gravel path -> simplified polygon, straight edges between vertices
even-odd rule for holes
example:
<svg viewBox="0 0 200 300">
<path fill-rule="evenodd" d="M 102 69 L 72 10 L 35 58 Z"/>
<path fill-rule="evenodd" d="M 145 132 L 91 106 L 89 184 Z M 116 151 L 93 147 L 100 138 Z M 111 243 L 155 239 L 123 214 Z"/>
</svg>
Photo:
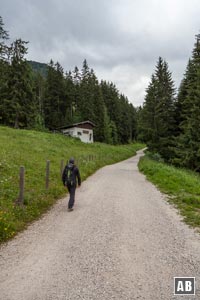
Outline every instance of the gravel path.
<svg viewBox="0 0 200 300">
<path fill-rule="evenodd" d="M 60 200 L 48 213 L 11 241 L 0 247 L 0 300 L 77 300 L 83 299 L 100 300 L 126 300 L 143 299 L 147 300 L 200 299 L 200 236 L 184 224 L 174 208 L 168 204 L 165 198 L 137 169 L 137 163 L 143 151 L 138 151 L 137 156 L 114 165 L 104 167 L 85 181 L 76 193 L 76 203 L 74 212 L 67 212 L 67 198 Z M 174 276 L 187 276 L 196 277 L 196 296 L 173 296 L 173 280 Z"/>
</svg>

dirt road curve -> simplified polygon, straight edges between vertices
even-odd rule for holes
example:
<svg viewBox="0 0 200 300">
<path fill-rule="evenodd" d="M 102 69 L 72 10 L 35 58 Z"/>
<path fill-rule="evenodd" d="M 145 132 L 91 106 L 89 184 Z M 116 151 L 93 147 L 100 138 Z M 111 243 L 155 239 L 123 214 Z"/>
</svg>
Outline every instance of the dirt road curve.
<svg viewBox="0 0 200 300">
<path fill-rule="evenodd" d="M 2 246 L 0 250 L 0 300 L 75 300 L 85 299 L 97 300 L 126 300 L 143 299 L 147 300 L 200 299 L 200 239 L 199 235 L 182 223 L 174 208 L 169 205 L 162 194 L 138 172 L 137 163 L 142 151 L 139 151 L 137 156 L 117 164 L 103 168 L 87 180 L 77 192 L 75 210 L 67 213 L 67 199 L 60 200 L 51 211 L 6 245 Z M 173 296 L 173 276 L 189 276 L 196 277 L 196 296 Z"/>
</svg>

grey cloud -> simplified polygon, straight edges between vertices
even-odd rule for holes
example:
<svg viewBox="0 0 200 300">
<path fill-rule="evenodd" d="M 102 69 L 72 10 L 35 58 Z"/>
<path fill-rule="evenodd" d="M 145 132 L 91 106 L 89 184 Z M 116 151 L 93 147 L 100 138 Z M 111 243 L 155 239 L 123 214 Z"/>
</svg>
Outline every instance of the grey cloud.
<svg viewBox="0 0 200 300">
<path fill-rule="evenodd" d="M 171 70 L 178 85 L 182 77 L 194 43 L 194 36 L 199 30 L 199 18 L 200 4 L 199 0 L 111 0 L 42 0 L 1 0 L 1 14 L 5 24 L 5 28 L 9 30 L 11 38 L 21 37 L 22 39 L 30 41 L 28 58 L 47 63 L 51 58 L 55 61 L 59 61 L 65 70 L 73 69 L 76 64 L 80 69 L 83 59 L 87 59 L 89 64 L 96 72 L 100 79 L 104 79 L 115 82 L 119 89 L 136 105 L 142 103 L 147 85 L 154 70 L 157 59 L 161 56 L 168 61 Z"/>
</svg>

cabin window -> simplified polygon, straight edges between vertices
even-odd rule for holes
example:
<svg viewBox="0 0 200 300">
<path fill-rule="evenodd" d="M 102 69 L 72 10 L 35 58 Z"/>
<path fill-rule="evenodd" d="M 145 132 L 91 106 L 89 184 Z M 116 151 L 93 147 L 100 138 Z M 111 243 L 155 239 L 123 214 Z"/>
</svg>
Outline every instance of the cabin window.
<svg viewBox="0 0 200 300">
<path fill-rule="evenodd" d="M 89 134 L 89 131 L 85 130 L 83 130 L 84 135 L 85 134 Z"/>
<path fill-rule="evenodd" d="M 82 134 L 81 132 L 77 132 L 77 133 L 80 137 Z"/>
</svg>

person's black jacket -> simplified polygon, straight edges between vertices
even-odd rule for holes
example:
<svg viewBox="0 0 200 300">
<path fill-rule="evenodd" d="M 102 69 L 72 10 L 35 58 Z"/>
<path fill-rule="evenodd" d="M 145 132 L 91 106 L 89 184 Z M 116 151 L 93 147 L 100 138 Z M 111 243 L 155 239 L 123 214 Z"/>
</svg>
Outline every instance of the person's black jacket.
<svg viewBox="0 0 200 300">
<path fill-rule="evenodd" d="M 72 173 L 73 183 L 75 186 L 76 188 L 77 184 L 77 180 L 78 180 L 78 184 L 80 187 L 81 183 L 81 178 L 79 170 L 77 166 L 73 165 L 70 163 L 66 165 L 63 172 L 62 177 L 62 181 L 64 186 L 66 186 L 67 175 L 67 171 L 70 169 L 72 169 Z"/>
</svg>

